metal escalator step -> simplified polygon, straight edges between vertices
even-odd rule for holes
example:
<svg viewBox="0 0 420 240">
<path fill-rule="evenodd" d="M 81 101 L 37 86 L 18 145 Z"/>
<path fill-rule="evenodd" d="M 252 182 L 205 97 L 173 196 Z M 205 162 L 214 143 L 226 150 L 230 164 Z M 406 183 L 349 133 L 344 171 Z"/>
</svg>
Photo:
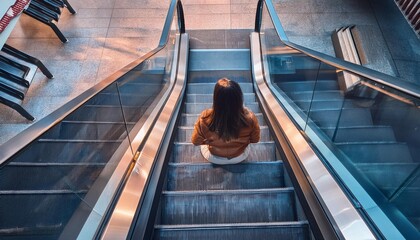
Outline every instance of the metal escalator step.
<svg viewBox="0 0 420 240">
<path fill-rule="evenodd" d="M 203 110 L 207 109 L 212 108 L 212 103 L 185 103 L 185 110 L 184 108 L 185 113 L 192 114 L 198 114 L 202 112 Z M 255 113 L 259 113 L 261 112 L 259 106 L 259 104 L 255 102 L 251 103 L 246 103 L 245 106 L 253 112 Z"/>
<path fill-rule="evenodd" d="M 127 84 L 140 84 L 144 83 L 148 84 L 153 83 L 159 83 L 163 81 L 165 74 L 164 64 L 165 64 L 163 60 L 161 60 L 161 66 L 156 65 L 151 69 L 151 65 L 158 63 L 158 60 L 152 63 L 147 61 L 137 66 L 119 78 L 118 82 L 119 86 L 123 86 Z"/>
<path fill-rule="evenodd" d="M 420 229 L 420 216 L 416 216 L 418 217 L 408 217 L 408 219 L 419 231 Z"/>
<path fill-rule="evenodd" d="M 187 94 L 213 94 L 214 90 L 215 83 L 189 83 L 187 87 Z M 252 83 L 241 83 L 239 84 L 243 93 L 253 93 L 253 87 Z"/>
<path fill-rule="evenodd" d="M 298 221 L 294 222 L 282 222 L 260 223 L 211 224 L 201 225 L 156 225 L 155 230 L 154 239 L 158 240 L 177 239 L 187 239 L 194 240 L 211 239 L 226 240 L 239 239 L 244 240 L 267 239 L 286 239 L 303 240 L 310 239 L 309 224 L 305 221 Z"/>
<path fill-rule="evenodd" d="M 49 162 L 70 163 L 75 162 L 82 163 L 106 163 L 114 155 L 116 150 L 123 142 L 119 140 L 117 141 L 69 141 L 67 140 L 55 141 L 42 140 L 34 143 L 28 146 L 27 150 L 15 156 L 13 161 L 20 162 Z M 126 144 L 128 149 L 128 142 L 126 141 L 123 143 Z"/>
<path fill-rule="evenodd" d="M 15 237 L 18 236 L 30 236 L 30 240 L 47 240 L 58 239 L 60 235 L 62 228 L 62 224 L 58 223 L 58 224 L 38 226 L 26 227 L 1 228 L 0 229 L 0 239 L 22 239 L 19 237 Z"/>
<path fill-rule="evenodd" d="M 238 70 L 250 70 L 250 49 L 191 49 L 189 52 L 189 71 L 209 71 Z"/>
<path fill-rule="evenodd" d="M 370 142 L 374 141 L 381 142 L 379 141 L 388 142 L 396 142 L 394 131 L 392 127 L 388 126 L 355 126 L 353 127 L 341 127 L 336 130 L 336 127 L 326 128 L 322 128 L 323 131 L 327 133 L 328 136 L 332 138 L 335 134 L 334 142 L 340 143 L 351 142 Z"/>
<path fill-rule="evenodd" d="M 320 127 L 338 127 L 361 126 L 369 126 L 373 125 L 370 109 L 362 108 L 347 108 L 340 110 L 323 110 L 313 111 L 309 112 L 309 117 Z"/>
<path fill-rule="evenodd" d="M 239 83 L 250 82 L 251 82 L 252 77 L 249 70 L 225 70 L 223 71 L 190 71 L 188 74 L 188 83 L 211 83 L 215 84 L 219 79 L 223 78 L 227 78 L 231 80 L 233 80 Z"/>
<path fill-rule="evenodd" d="M 418 163 L 403 163 L 396 162 L 392 163 L 357 163 L 356 168 L 360 171 L 366 176 L 388 197 L 390 197 L 410 176 L 416 169 L 420 164 Z"/>
<path fill-rule="evenodd" d="M 280 82 L 276 84 L 285 92 L 290 92 L 309 91 L 320 90 L 324 91 L 333 90 L 339 90 L 338 82 L 335 80 L 320 80 L 316 81 L 298 81 Z"/>
<path fill-rule="evenodd" d="M 212 103 L 213 101 L 213 94 L 187 94 L 186 98 L 186 102 L 189 103 Z M 256 100 L 255 93 L 245 93 L 244 96 L 244 103 L 251 103 L 256 102 Z"/>
<path fill-rule="evenodd" d="M 181 163 L 169 163 L 169 168 L 167 178 L 167 191 L 210 190 L 246 189 L 273 188 L 277 188 L 284 187 L 284 181 L 283 162 L 279 161 L 274 161 L 272 162 L 240 163 L 241 164 L 219 166 L 208 163 L 189 164 Z M 260 177 L 263 172 L 264 177 Z"/>
<path fill-rule="evenodd" d="M 7 219 L 7 220 L 2 221 L 2 229 L 21 227 L 29 227 L 44 226 L 60 224 L 63 229 L 76 209 L 83 201 L 86 191 L 76 191 L 63 190 L 59 191 L 0 191 L 0 205 L 1 219 Z"/>
<path fill-rule="evenodd" d="M 178 131 L 177 140 L 179 142 L 191 142 L 191 137 L 193 130 L 194 127 L 192 125 L 187 127 L 184 126 L 178 127 Z M 269 130 L 268 126 L 260 126 L 261 132 L 261 137 L 260 141 L 270 141 L 271 139 L 270 131 Z"/>
<path fill-rule="evenodd" d="M 158 92 L 163 88 L 164 84 L 162 82 L 162 78 L 159 82 L 155 82 L 141 83 L 133 82 L 125 83 L 122 85 L 118 84 L 118 90 L 115 85 L 112 85 L 101 92 L 104 93 L 111 93 L 130 94 L 149 95 L 153 95 Z"/>
<path fill-rule="evenodd" d="M 292 99 L 297 101 L 302 100 L 302 101 L 313 100 L 342 100 L 343 98 L 343 93 L 340 91 L 335 90 L 331 90 L 329 91 L 315 91 L 317 92 L 310 91 L 306 91 L 288 92 L 287 95 Z"/>
<path fill-rule="evenodd" d="M 147 109 L 147 106 L 132 107 L 128 107 L 124 106 L 122 109 L 120 106 L 104 105 L 85 105 L 78 109 L 74 112 L 65 118 L 66 121 L 87 121 L 110 122 L 123 122 L 124 120 L 128 122 L 137 122 Z"/>
<path fill-rule="evenodd" d="M 336 99 L 334 100 L 317 100 L 313 101 L 307 100 L 303 100 L 295 101 L 296 105 L 304 111 L 307 112 L 310 110 L 312 111 L 327 110 L 331 110 L 345 108 L 353 108 L 358 107 L 351 101 L 345 101 L 342 99 Z"/>
<path fill-rule="evenodd" d="M 145 94 L 143 95 L 135 93 L 136 94 L 130 93 L 129 94 L 123 93 L 118 93 L 114 92 L 116 93 L 100 93 L 96 95 L 90 100 L 86 103 L 89 105 L 113 105 L 120 106 L 121 104 L 124 106 L 138 106 L 149 105 L 153 100 L 153 95 L 152 97 L 149 91 L 149 94 Z"/>
<path fill-rule="evenodd" d="M 195 146 L 190 143 L 181 143 L 177 142 L 179 143 L 174 143 L 174 148 L 172 157 L 174 162 L 194 163 L 209 162 L 204 158 L 202 156 L 199 146 Z M 250 154 L 245 161 L 249 162 L 270 161 L 275 158 L 275 146 L 274 142 L 258 142 L 260 143 L 250 144 Z"/>
<path fill-rule="evenodd" d="M 355 143 L 337 143 L 336 145 L 355 163 L 412 163 L 413 161 L 408 146 L 404 143 L 400 143 L 392 142 L 388 143 L 378 142 L 363 142 L 359 143 L 353 142 Z"/>
<path fill-rule="evenodd" d="M 418 204 L 420 197 L 420 189 L 419 184 L 412 183 L 411 185 L 406 188 L 403 189 L 392 202 L 397 205 L 397 206 L 406 217 L 413 218 L 420 218 L 420 208 L 418 207 L 412 207 L 414 206 L 418 206 Z M 414 182 L 419 182 L 419 180 L 418 180 Z"/>
<path fill-rule="evenodd" d="M 161 224 L 201 224 L 224 223 L 241 223 L 264 222 L 295 221 L 297 216 L 294 209 L 294 188 L 277 188 L 275 189 L 260 189 L 238 190 L 220 190 L 198 191 L 164 191 L 162 195 L 161 202 L 162 213 L 161 220 Z"/>
<path fill-rule="evenodd" d="M 97 178 L 106 164 L 104 163 L 98 163 L 94 164 L 90 163 L 76 163 L 72 164 L 58 163 L 18 163 L 12 162 L 5 166 L 0 171 L 0 190 L 7 190 L 68 190 L 89 189 Z M 15 176 L 21 176 L 18 178 Z M 12 181 L 9 179 L 15 179 Z"/>
<path fill-rule="evenodd" d="M 43 138 L 56 139 L 74 139 L 95 140 L 99 139 L 104 140 L 115 140 L 119 139 L 121 140 L 127 137 L 127 129 L 131 129 L 135 123 L 128 123 L 126 128 L 125 122 L 114 122 L 74 121 L 63 121 L 52 128 L 42 136 Z"/>
</svg>

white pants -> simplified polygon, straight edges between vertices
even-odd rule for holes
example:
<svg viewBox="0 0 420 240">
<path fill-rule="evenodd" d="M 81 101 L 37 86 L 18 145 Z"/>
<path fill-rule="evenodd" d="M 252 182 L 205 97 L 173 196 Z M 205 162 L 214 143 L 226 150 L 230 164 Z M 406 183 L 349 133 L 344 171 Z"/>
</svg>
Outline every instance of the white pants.
<svg viewBox="0 0 420 240">
<path fill-rule="evenodd" d="M 236 157 L 230 159 L 228 158 L 216 156 L 210 153 L 208 146 L 209 145 L 200 145 L 201 152 L 203 157 L 212 163 L 221 165 L 234 164 L 239 163 L 243 161 L 248 157 L 250 150 L 250 146 L 248 145 L 242 154 Z"/>
</svg>

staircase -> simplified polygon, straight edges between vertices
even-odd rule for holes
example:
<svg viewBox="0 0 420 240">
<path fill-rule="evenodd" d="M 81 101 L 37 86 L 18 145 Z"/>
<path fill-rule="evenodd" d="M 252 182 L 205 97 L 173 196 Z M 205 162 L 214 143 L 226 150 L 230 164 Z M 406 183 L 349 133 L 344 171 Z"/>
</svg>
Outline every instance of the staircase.
<svg viewBox="0 0 420 240">
<path fill-rule="evenodd" d="M 183 113 L 177 131 L 177 135 L 168 169 L 167 181 L 161 196 L 160 205 L 154 232 L 154 239 L 310 239 L 310 231 L 308 223 L 301 215 L 297 209 L 299 204 L 295 196 L 294 189 L 286 184 L 286 178 L 282 161 L 277 160 L 275 146 L 255 98 L 251 81 L 248 49 L 191 49 L 190 54 L 188 82 Z M 193 145 L 190 140 L 194 124 L 202 110 L 212 107 L 212 95 L 215 82 L 222 77 L 227 77 L 240 83 L 243 92 L 245 105 L 257 114 L 261 128 L 261 141 L 256 144 L 252 144 L 250 156 L 243 162 L 239 164 L 222 166 L 209 163 L 201 155 L 199 147 Z"/>
<path fill-rule="evenodd" d="M 398 194 L 400 187 L 409 182 L 416 181 L 414 173 L 420 164 L 413 159 L 406 143 L 397 141 L 393 128 L 386 125 L 377 124 L 373 115 L 375 111 L 372 99 L 367 99 L 355 97 L 351 98 L 344 96 L 337 83 L 337 75 L 331 71 L 327 71 L 319 73 L 325 79 L 316 81 L 297 75 L 289 78 L 276 75 L 275 79 L 278 86 L 325 134 L 350 160 L 349 164 L 376 186 L 388 200 L 390 204 L 395 204 L 416 227 L 420 230 L 420 213 L 407 208 L 407 206 L 414 206 L 413 199 L 420 199 L 420 190 L 416 187 L 405 186 L 405 190 Z M 300 67 L 295 65 L 298 73 Z M 418 186 L 418 184 L 411 184 L 411 186 Z"/>
<path fill-rule="evenodd" d="M 0 168 L 0 239 L 22 239 L 26 237 L 33 239 L 57 239 L 72 216 L 80 208 L 92 208 L 95 204 L 96 198 L 92 201 L 84 198 L 95 185 L 95 181 L 102 176 L 105 168 L 114 168 L 121 158 L 117 150 L 123 148 L 123 154 L 128 147 L 127 133 L 142 116 L 153 99 L 162 88 L 162 72 L 139 76 L 135 81 L 128 81 L 123 77 L 119 83 L 118 87 L 114 84 L 105 89 L 55 126 L 49 130 L 25 149 L 14 157 L 10 162 Z M 126 76 L 138 74 L 134 70 Z M 100 193 L 101 189 L 94 189 L 94 192 Z"/>
</svg>

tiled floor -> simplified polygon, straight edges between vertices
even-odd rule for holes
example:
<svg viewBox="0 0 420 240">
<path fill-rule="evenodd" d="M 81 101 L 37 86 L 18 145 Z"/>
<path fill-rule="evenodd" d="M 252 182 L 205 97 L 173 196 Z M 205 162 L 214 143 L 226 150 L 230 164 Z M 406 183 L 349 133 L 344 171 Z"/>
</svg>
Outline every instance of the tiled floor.
<svg viewBox="0 0 420 240">
<path fill-rule="evenodd" d="M 7 43 L 18 49 L 41 59 L 54 75 L 55 79 L 48 79 L 38 71 L 26 96 L 23 106 L 39 120 L 114 72 L 157 46 L 170 0 L 69 0 L 78 13 L 74 16 L 64 9 L 58 25 L 70 42 L 62 44 L 50 28 L 25 15 L 22 16 Z M 288 36 L 291 41 L 334 56 L 330 38 L 332 30 L 347 24 L 356 24 L 362 26 L 375 33 L 381 34 L 383 29 L 377 20 L 382 14 L 374 14 L 371 5 L 367 0 L 275 0 L 275 5 Z M 257 0 L 183 0 L 187 29 L 253 29 Z M 26 120 L 13 110 L 0 104 L 0 144 L 5 142 L 32 124 Z M 395 61 L 400 69 L 406 69 L 416 76 L 420 63 L 418 59 L 420 48 L 418 39 L 409 39 L 414 57 L 408 58 L 397 56 Z M 388 39 L 386 43 L 395 41 Z"/>
</svg>

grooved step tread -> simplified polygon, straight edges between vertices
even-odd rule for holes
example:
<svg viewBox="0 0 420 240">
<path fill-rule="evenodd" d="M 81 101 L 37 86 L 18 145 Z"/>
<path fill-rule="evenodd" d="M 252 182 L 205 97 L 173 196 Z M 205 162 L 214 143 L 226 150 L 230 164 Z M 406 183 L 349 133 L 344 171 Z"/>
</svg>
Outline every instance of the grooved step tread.
<svg viewBox="0 0 420 240">
<path fill-rule="evenodd" d="M 341 127 L 337 129 L 335 127 L 325 128 L 321 128 L 329 137 L 334 138 L 334 142 L 338 143 L 355 142 L 370 142 L 374 141 L 391 142 L 395 142 L 396 140 L 393 128 L 389 126 L 384 126 L 374 125 L 372 126 L 359 126 L 345 127 Z"/>
<path fill-rule="evenodd" d="M 220 166 L 209 163 L 198 163 L 194 164 L 188 163 L 169 163 L 169 167 L 167 181 L 167 190 L 172 191 L 210 190 L 237 189 L 275 188 L 284 187 L 284 177 L 283 162 L 279 161 L 275 161 L 271 162 L 239 163 L 240 164 Z M 264 173 L 264 177 L 261 179 L 261 173 Z"/>
<path fill-rule="evenodd" d="M 336 145 L 348 155 L 352 159 L 354 163 L 396 163 L 400 162 L 411 163 L 413 162 L 410 151 L 405 143 L 393 142 L 352 142 L 350 143 L 336 143 Z"/>
<path fill-rule="evenodd" d="M 209 239 L 229 240 L 234 239 L 249 240 L 262 239 L 286 239 L 303 240 L 309 239 L 309 224 L 305 221 L 297 221 L 293 222 L 280 222 L 248 223 L 209 224 L 174 225 L 155 225 L 155 234 L 154 239 L 198 239 L 196 240 Z"/>
<path fill-rule="evenodd" d="M 333 90 L 339 90 L 339 88 L 337 80 L 319 80 L 315 81 L 299 81 L 281 82 L 277 83 L 277 84 L 283 91 L 288 92 L 311 91 L 316 91 L 320 90 L 324 91 Z"/>
<path fill-rule="evenodd" d="M 214 90 L 215 83 L 189 83 L 187 87 L 187 94 L 211 94 L 215 91 Z M 252 83 L 241 83 L 239 84 L 243 93 L 253 93 L 253 87 Z"/>
<path fill-rule="evenodd" d="M 161 217 L 162 224 L 196 224 L 219 223 L 262 222 L 295 221 L 296 217 L 294 207 L 294 188 L 271 188 L 269 189 L 211 190 L 205 191 L 163 191 L 161 203 L 162 210 L 165 214 Z"/>
</svg>

